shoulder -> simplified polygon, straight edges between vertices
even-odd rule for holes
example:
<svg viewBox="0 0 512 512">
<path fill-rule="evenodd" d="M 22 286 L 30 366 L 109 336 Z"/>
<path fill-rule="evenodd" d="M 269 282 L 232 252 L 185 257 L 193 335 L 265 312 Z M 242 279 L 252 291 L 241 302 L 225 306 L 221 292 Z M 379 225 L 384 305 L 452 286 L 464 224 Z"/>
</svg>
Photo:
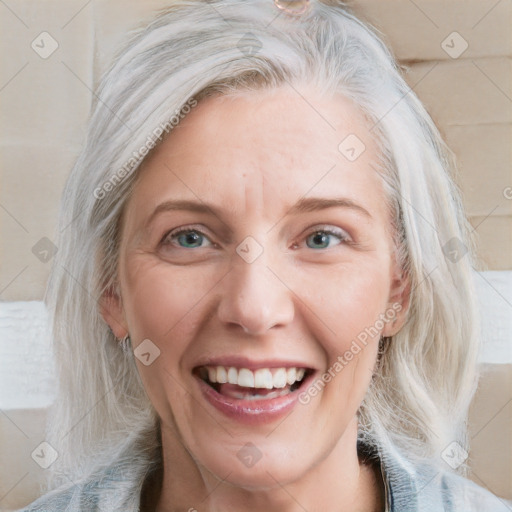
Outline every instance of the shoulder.
<svg viewBox="0 0 512 512">
<path fill-rule="evenodd" d="M 127 447 L 123 450 L 107 465 L 98 465 L 87 474 L 71 481 L 68 477 L 63 478 L 69 482 L 49 492 L 18 512 L 111 512 L 115 511 L 130 512 L 140 512 L 141 490 L 148 478 L 161 470 L 161 458 L 152 453 L 143 458 L 137 458 L 133 456 L 132 445 L 128 443 Z"/>
<path fill-rule="evenodd" d="M 393 457 L 387 456 L 383 458 L 382 465 L 389 495 L 390 512 L 482 512 L 510 512 L 512 503 L 495 495 L 483 487 L 439 465 L 426 461 L 414 463 L 395 453 Z"/>
<path fill-rule="evenodd" d="M 101 476 L 77 484 L 64 486 L 49 492 L 18 512 L 80 512 L 84 511 L 91 512 L 110 512 L 114 510 L 122 510 L 126 512 L 139 512 L 139 495 L 137 491 L 137 485 L 129 481 L 123 481 L 117 478 L 112 478 L 112 474 L 106 473 Z"/>
<path fill-rule="evenodd" d="M 59 488 L 54 490 L 44 495 L 26 507 L 17 512 L 51 512 L 58 511 L 67 512 L 87 510 L 91 512 L 99 511 L 98 504 L 98 497 L 96 493 L 87 493 L 83 486 L 69 486 L 71 487 Z"/>
<path fill-rule="evenodd" d="M 445 470 L 440 470 L 435 476 L 432 481 L 434 492 L 438 494 L 444 506 L 444 510 L 451 511 L 463 510 L 469 512 L 475 511 L 498 512 L 505 512 L 510 511 L 510 506 L 512 503 L 495 495 L 485 488 L 468 479 L 461 476 Z M 430 484 L 423 479 L 423 483 L 428 486 Z M 430 469 L 431 473 L 435 472 L 435 469 Z"/>
</svg>

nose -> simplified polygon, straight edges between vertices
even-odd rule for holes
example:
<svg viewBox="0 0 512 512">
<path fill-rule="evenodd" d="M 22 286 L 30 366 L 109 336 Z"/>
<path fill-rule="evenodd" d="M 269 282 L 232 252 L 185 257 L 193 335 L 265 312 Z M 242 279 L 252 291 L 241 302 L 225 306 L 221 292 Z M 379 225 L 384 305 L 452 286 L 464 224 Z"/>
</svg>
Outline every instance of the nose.
<svg viewBox="0 0 512 512">
<path fill-rule="evenodd" d="M 269 329 L 286 326 L 294 319 L 294 311 L 293 292 L 289 289 L 276 269 L 268 267 L 265 252 L 255 261 L 248 263 L 236 255 L 230 271 L 223 281 L 222 295 L 218 309 L 218 316 L 220 320 L 231 328 L 238 325 L 246 334 L 259 335 L 265 334 Z"/>
</svg>

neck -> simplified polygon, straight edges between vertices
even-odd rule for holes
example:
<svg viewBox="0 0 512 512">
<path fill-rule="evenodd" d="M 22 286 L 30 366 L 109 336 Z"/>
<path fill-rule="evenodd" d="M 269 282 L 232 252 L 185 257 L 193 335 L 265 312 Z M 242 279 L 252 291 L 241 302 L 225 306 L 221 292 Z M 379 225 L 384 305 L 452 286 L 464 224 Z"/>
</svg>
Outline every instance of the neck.
<svg viewBox="0 0 512 512">
<path fill-rule="evenodd" d="M 379 511 L 384 510 L 384 491 L 378 468 L 365 465 L 359 461 L 357 451 L 357 421 L 355 417 L 339 441 L 332 450 L 294 481 L 281 482 L 275 479 L 275 484 L 262 489 L 249 489 L 236 486 L 229 482 L 229 475 L 223 480 L 198 464 L 180 442 L 173 430 L 162 426 L 163 473 L 156 509 L 157 512 L 221 512 L 236 511 L 297 512 L 307 510 L 337 510 L 346 512 Z"/>
</svg>

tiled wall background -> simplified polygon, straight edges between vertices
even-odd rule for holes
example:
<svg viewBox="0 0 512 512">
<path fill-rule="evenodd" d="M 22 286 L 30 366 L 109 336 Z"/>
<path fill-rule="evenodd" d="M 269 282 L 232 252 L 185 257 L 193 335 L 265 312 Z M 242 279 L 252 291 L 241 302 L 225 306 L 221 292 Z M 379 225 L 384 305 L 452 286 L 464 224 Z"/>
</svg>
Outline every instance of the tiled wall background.
<svg viewBox="0 0 512 512">
<path fill-rule="evenodd" d="M 58 202 L 66 176 L 81 146 L 95 84 L 128 30 L 137 26 L 171 0 L 8 0 L 0 3 L 1 64 L 0 73 L 0 101 L 2 105 L 0 123 L 0 266 L 0 300 L 34 300 L 42 297 L 50 265 L 34 247 L 42 237 L 54 238 Z M 463 192 L 466 209 L 477 236 L 483 268 L 494 270 L 512 269 L 512 36 L 512 0 L 355 0 L 350 2 L 358 13 L 380 29 L 407 71 L 408 83 L 425 103 L 458 157 L 460 169 L 457 179 Z M 58 48 L 47 57 L 55 44 Z"/>
<path fill-rule="evenodd" d="M 51 255 L 38 251 L 44 237 L 54 241 L 58 203 L 67 174 L 81 147 L 95 85 L 127 31 L 140 25 L 172 0 L 1 0 L 0 5 L 0 206 L 0 301 L 41 300 L 48 275 Z M 457 180 L 462 190 L 467 213 L 476 233 L 483 269 L 512 271 L 512 0 L 354 0 L 349 2 L 357 12 L 378 27 L 407 71 L 406 79 L 431 113 L 459 160 Z M 510 449 L 512 425 L 512 365 L 492 365 L 472 407 L 471 428 L 473 433 L 474 479 L 502 496 L 511 497 L 512 467 Z M 0 438 L 4 437 L 3 450 L 13 454 L 8 459 L 21 466 L 14 473 L 22 475 L 30 463 L 15 457 L 20 447 L 4 440 L 13 438 L 12 432 L 22 437 L 14 425 L 21 425 L 26 438 L 40 436 L 45 412 L 41 408 L 28 411 L 12 411 L 0 418 Z M 19 483 L 17 475 L 0 487 L 0 499 L 10 493 L 0 505 L 26 502 L 37 495 L 36 485 L 42 475 L 36 474 Z"/>
</svg>

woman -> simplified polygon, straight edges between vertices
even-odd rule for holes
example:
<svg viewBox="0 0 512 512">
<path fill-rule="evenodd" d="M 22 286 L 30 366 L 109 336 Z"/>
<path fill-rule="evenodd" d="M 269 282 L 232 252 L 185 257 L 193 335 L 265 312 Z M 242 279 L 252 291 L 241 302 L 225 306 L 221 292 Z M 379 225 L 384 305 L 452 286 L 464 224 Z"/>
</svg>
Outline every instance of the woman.
<svg viewBox="0 0 512 512">
<path fill-rule="evenodd" d="M 66 185 L 60 218 L 62 234 L 47 296 L 60 371 L 60 390 L 48 439 L 59 455 L 53 466 L 52 490 L 25 510 L 289 511 L 302 510 L 384 511 L 507 510 L 501 500 L 452 471 L 465 472 L 465 415 L 476 385 L 477 329 L 471 252 L 455 263 L 444 254 L 454 241 L 471 248 L 460 199 L 451 179 L 452 159 L 430 117 L 404 82 L 388 50 L 369 27 L 357 20 L 341 3 L 288 4 L 266 0 L 235 0 L 214 2 L 178 1 L 130 41 L 101 82 L 85 146 Z"/>
</svg>

